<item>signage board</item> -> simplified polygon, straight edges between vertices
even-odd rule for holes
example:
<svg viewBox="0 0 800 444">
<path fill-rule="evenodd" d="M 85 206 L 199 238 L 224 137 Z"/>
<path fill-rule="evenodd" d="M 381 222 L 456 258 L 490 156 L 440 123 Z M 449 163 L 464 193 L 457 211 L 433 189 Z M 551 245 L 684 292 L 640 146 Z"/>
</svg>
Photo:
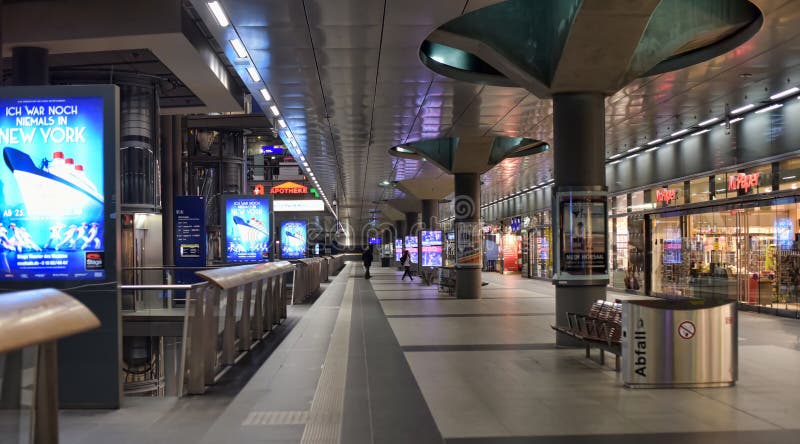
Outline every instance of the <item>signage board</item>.
<svg viewBox="0 0 800 444">
<path fill-rule="evenodd" d="M 307 222 L 303 220 L 287 220 L 281 222 L 280 226 L 281 258 L 286 259 L 297 259 L 306 257 L 307 239 Z"/>
<path fill-rule="evenodd" d="M 421 231 L 421 252 L 422 256 L 421 261 L 422 266 L 431 267 L 442 267 L 442 231 L 434 230 L 432 231 Z"/>
<path fill-rule="evenodd" d="M 308 187 L 294 182 L 284 182 L 284 183 L 274 186 L 270 189 L 270 194 L 277 195 L 287 195 L 308 194 Z"/>
<path fill-rule="evenodd" d="M 395 260 L 399 262 L 402 256 L 403 246 L 403 240 L 399 238 L 395 240 Z"/>
<path fill-rule="evenodd" d="M 223 196 L 222 214 L 224 243 L 225 247 L 225 260 L 229 263 L 261 262 L 269 259 L 270 243 L 270 199 L 265 197 L 241 196 Z"/>
<path fill-rule="evenodd" d="M 656 190 L 656 202 L 663 202 L 668 203 L 676 199 L 677 195 L 677 189 L 664 188 Z"/>
<path fill-rule="evenodd" d="M 369 240 L 369 244 L 372 245 L 380 245 L 381 243 L 381 238 L 379 237 L 370 237 Z"/>
<path fill-rule="evenodd" d="M 749 189 L 757 187 L 759 183 L 760 173 L 756 172 L 757 173 L 748 174 L 742 173 L 730 175 L 728 179 L 728 190 L 731 191 L 743 190 L 745 193 L 749 191 Z"/>
<path fill-rule="evenodd" d="M 284 149 L 283 147 L 275 146 L 261 146 L 262 154 L 267 155 L 279 155 L 283 154 Z"/>
<path fill-rule="evenodd" d="M 606 242 L 607 224 L 607 191 L 562 191 L 557 193 L 555 197 L 558 230 L 557 235 L 557 249 L 554 281 L 561 285 L 566 284 L 582 285 L 588 282 L 599 283 L 608 280 Z"/>
<path fill-rule="evenodd" d="M 0 171 L 0 274 L 4 280 L 18 281 L 35 280 L 65 281 L 76 280 L 101 280 L 107 278 L 107 261 L 116 262 L 106 255 L 107 242 L 116 242 L 116 226 L 110 215 L 116 211 L 110 201 L 114 192 L 116 143 L 109 147 L 109 137 L 116 137 L 113 99 L 99 94 L 95 96 L 73 95 L 66 92 L 92 90 L 85 87 L 6 88 L 0 99 L 0 145 L 2 152 Z M 48 95 L 49 91 L 57 90 L 66 94 Z M 18 95 L 14 91 L 25 91 Z"/>
<path fill-rule="evenodd" d="M 411 263 L 418 263 L 419 258 L 418 249 L 418 242 L 416 236 L 405 236 L 404 241 L 405 247 L 409 252 L 411 259 Z"/>
<path fill-rule="evenodd" d="M 310 199 L 306 200 L 274 200 L 274 212 L 320 212 L 324 211 L 324 204 L 323 200 L 315 199 Z"/>
<path fill-rule="evenodd" d="M 480 268 L 482 263 L 481 256 L 481 227 L 479 222 L 456 222 L 455 226 L 456 242 L 456 268 Z"/>
<path fill-rule="evenodd" d="M 205 209 L 206 201 L 204 196 L 175 196 L 174 204 L 175 208 L 174 223 L 175 247 L 175 265 L 185 267 L 200 267 L 205 265 L 206 252 L 205 231 Z"/>
</svg>

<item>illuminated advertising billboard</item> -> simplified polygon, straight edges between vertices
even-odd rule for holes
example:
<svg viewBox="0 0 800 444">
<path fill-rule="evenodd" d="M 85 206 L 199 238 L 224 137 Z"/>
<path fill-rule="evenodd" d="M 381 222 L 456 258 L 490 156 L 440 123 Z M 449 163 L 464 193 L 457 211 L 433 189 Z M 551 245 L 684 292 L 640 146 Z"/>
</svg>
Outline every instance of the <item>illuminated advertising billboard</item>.
<svg viewBox="0 0 800 444">
<path fill-rule="evenodd" d="M 438 267 L 442 266 L 442 231 L 421 231 L 422 255 L 422 266 L 431 267 Z"/>
<path fill-rule="evenodd" d="M 286 259 L 297 259 L 306 257 L 307 239 L 307 222 L 303 220 L 288 220 L 281 222 L 280 226 L 281 258 Z"/>
<path fill-rule="evenodd" d="M 379 237 L 370 237 L 369 240 L 369 244 L 372 245 L 380 245 L 381 243 L 381 238 Z"/>
<path fill-rule="evenodd" d="M 114 101 L 101 97 L 79 96 L 27 96 L 7 97 L 7 90 L 0 99 L 0 147 L 2 154 L 0 170 L 0 276 L 7 280 L 97 280 L 106 278 L 106 238 L 111 242 L 116 236 L 115 224 L 109 220 L 109 237 L 106 236 L 106 215 L 115 212 L 107 202 L 114 185 L 105 183 L 105 173 L 114 174 L 113 156 L 107 159 L 105 125 L 115 125 L 104 106 L 104 101 Z M 48 86 L 38 90 L 24 89 L 37 92 L 48 91 Z"/>
<path fill-rule="evenodd" d="M 409 252 L 411 259 L 412 263 L 418 263 L 418 242 L 416 236 L 405 236 L 405 247 Z"/>
<path fill-rule="evenodd" d="M 403 243 L 402 239 L 396 239 L 395 242 L 395 257 L 396 261 L 400 261 L 400 260 L 402 256 L 403 247 Z"/>
<path fill-rule="evenodd" d="M 265 261 L 269 259 L 270 243 L 270 200 L 264 197 L 240 196 L 224 196 L 222 208 L 224 225 L 223 229 L 225 250 L 226 248 L 225 259 L 227 263 L 241 263 Z"/>
</svg>

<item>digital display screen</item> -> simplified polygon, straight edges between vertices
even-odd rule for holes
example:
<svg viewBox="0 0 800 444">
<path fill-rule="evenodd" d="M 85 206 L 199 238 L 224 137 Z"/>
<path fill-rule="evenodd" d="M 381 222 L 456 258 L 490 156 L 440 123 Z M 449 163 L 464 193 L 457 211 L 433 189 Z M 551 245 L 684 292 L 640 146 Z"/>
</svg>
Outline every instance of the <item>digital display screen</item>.
<svg viewBox="0 0 800 444">
<path fill-rule="evenodd" d="M 792 219 L 780 217 L 774 221 L 774 230 L 776 243 L 781 250 L 787 250 L 792 249 L 794 241 L 794 227 Z"/>
<path fill-rule="evenodd" d="M 306 257 L 307 238 L 307 222 L 300 220 L 293 220 L 291 221 L 282 221 L 280 226 L 281 257 L 284 259 L 295 259 Z"/>
<path fill-rule="evenodd" d="M 446 236 L 448 241 L 455 241 L 455 232 L 448 232 Z"/>
<path fill-rule="evenodd" d="M 372 245 L 380 245 L 381 243 L 381 238 L 379 237 L 370 237 L 369 240 L 369 244 Z"/>
<path fill-rule="evenodd" d="M 442 231 L 421 231 L 422 255 L 422 266 L 431 267 L 438 267 L 442 266 Z"/>
<path fill-rule="evenodd" d="M 665 231 L 665 237 L 663 245 L 664 250 L 663 253 L 663 264 L 680 264 L 682 261 L 682 246 L 680 229 L 674 228 L 667 228 Z"/>
<path fill-rule="evenodd" d="M 442 246 L 442 231 L 421 231 L 421 240 L 422 246 Z"/>
<path fill-rule="evenodd" d="M 400 239 L 396 239 L 395 242 L 395 257 L 396 261 L 400 261 L 400 260 L 402 256 L 403 245 L 403 241 Z"/>
<path fill-rule="evenodd" d="M 226 196 L 222 207 L 224 212 L 223 218 L 225 225 L 224 230 L 226 251 L 225 256 L 227 263 L 241 263 L 265 261 L 269 259 L 270 241 L 270 227 L 269 223 L 270 209 L 270 199 L 263 197 Z"/>
<path fill-rule="evenodd" d="M 103 99 L 99 97 L 18 97 L 0 99 L 0 145 L 2 152 L 0 172 L 0 275 L 6 280 L 76 280 L 105 278 L 104 224 L 106 197 L 104 191 L 104 128 Z"/>
<path fill-rule="evenodd" d="M 409 252 L 412 263 L 418 263 L 418 251 L 417 249 L 418 245 L 417 236 L 405 236 L 405 247 Z"/>
</svg>

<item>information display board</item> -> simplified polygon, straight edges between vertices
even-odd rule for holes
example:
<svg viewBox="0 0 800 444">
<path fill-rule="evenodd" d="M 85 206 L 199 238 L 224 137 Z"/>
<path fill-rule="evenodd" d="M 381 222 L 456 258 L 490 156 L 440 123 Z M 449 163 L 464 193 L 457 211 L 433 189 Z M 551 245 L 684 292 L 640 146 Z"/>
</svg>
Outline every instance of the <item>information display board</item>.
<svg viewBox="0 0 800 444">
<path fill-rule="evenodd" d="M 307 239 L 307 222 L 304 220 L 287 220 L 281 222 L 280 226 L 281 258 L 286 259 L 297 259 L 306 257 Z"/>
<path fill-rule="evenodd" d="M 456 232 L 456 268 L 480 268 L 482 263 L 481 256 L 481 227 L 479 222 L 458 222 L 455 224 Z"/>
<path fill-rule="evenodd" d="M 265 197 L 239 196 L 223 196 L 222 214 L 224 243 L 226 249 L 225 260 L 229 263 L 242 263 L 268 261 L 269 257 L 270 245 L 270 199 Z"/>
<path fill-rule="evenodd" d="M 421 231 L 422 255 L 421 261 L 422 266 L 431 267 L 442 267 L 442 231 L 435 230 L 433 231 Z"/>
<path fill-rule="evenodd" d="M 417 236 L 405 236 L 404 240 L 405 242 L 405 247 L 409 252 L 412 263 L 419 263 L 418 246 Z"/>
<path fill-rule="evenodd" d="M 369 240 L 369 244 L 372 245 L 380 245 L 381 243 L 381 238 L 379 237 L 370 237 Z"/>
<path fill-rule="evenodd" d="M 607 283 L 608 278 L 606 242 L 607 222 L 607 193 L 603 191 L 575 190 L 577 191 L 563 191 L 556 193 L 558 236 L 557 264 L 554 268 L 556 272 L 554 279 L 559 285 L 568 284 L 583 285 L 589 283 L 596 284 Z"/>
<path fill-rule="evenodd" d="M 205 212 L 206 198 L 202 196 L 175 196 L 174 205 L 174 230 L 175 240 L 174 265 L 181 267 L 202 267 L 206 265 L 206 243 Z M 201 279 L 196 276 L 192 270 L 176 270 L 175 275 L 176 283 L 190 283 L 197 282 Z"/>
<path fill-rule="evenodd" d="M 403 240 L 399 238 L 395 240 L 395 260 L 399 262 L 402 256 L 403 246 Z"/>
<path fill-rule="evenodd" d="M 104 111 L 104 97 L 27 95 L 15 97 L 0 97 L 0 144 L 3 160 L 0 166 L 0 274 L 5 280 L 100 280 L 106 278 L 106 239 L 115 239 L 116 233 L 114 225 L 110 225 L 110 236 L 106 238 L 107 193 L 108 187 L 105 174 L 115 174 L 113 166 L 108 166 L 104 134 L 107 125 L 115 125 L 113 114 Z"/>
</svg>

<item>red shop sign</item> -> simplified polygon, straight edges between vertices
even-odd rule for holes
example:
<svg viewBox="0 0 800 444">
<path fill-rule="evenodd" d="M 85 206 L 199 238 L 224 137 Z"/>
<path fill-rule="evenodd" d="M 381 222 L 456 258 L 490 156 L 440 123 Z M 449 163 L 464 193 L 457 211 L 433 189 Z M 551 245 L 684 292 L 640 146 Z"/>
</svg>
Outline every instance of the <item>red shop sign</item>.
<svg viewBox="0 0 800 444">
<path fill-rule="evenodd" d="M 673 200 L 676 199 L 678 190 L 674 189 L 670 189 L 664 188 L 666 189 L 660 189 L 656 190 L 656 202 L 663 202 L 668 203 Z"/>
<path fill-rule="evenodd" d="M 729 177 L 728 190 L 730 191 L 743 190 L 746 192 L 752 187 L 758 186 L 760 174 L 758 171 L 757 173 L 749 174 L 740 173 Z"/>
</svg>

